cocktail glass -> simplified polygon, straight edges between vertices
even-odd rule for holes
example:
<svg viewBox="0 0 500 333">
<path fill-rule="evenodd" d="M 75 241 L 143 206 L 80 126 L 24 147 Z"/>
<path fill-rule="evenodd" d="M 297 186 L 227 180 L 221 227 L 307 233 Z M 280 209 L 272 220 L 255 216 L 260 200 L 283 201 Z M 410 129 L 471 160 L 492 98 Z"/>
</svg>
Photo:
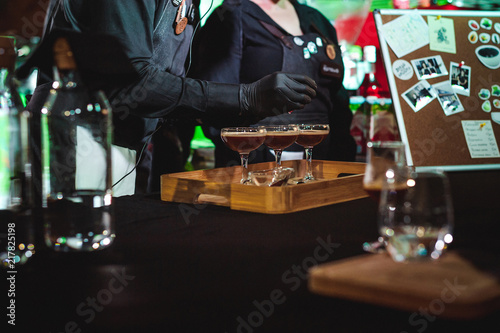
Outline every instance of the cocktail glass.
<svg viewBox="0 0 500 333">
<path fill-rule="evenodd" d="M 307 164 L 307 169 L 302 181 L 306 182 L 315 180 L 312 170 L 312 157 L 313 147 L 317 145 L 321 142 L 328 136 L 329 132 L 329 125 L 325 124 L 298 124 L 299 130 L 299 135 L 296 141 L 296 143 L 304 147 L 305 149 Z"/>
<path fill-rule="evenodd" d="M 266 131 L 266 137 L 264 143 L 266 146 L 274 151 L 276 164 L 275 168 L 281 168 L 281 157 L 283 150 L 291 145 L 296 141 L 299 134 L 299 130 L 297 125 L 273 125 L 271 126 L 262 126 Z"/>
<path fill-rule="evenodd" d="M 242 176 L 240 183 L 243 184 L 248 183 L 250 180 L 248 176 L 248 157 L 250 152 L 256 149 L 263 144 L 266 137 L 266 132 L 265 128 L 257 127 L 230 127 L 221 129 L 221 139 L 230 149 L 238 152 L 241 160 Z"/>
</svg>

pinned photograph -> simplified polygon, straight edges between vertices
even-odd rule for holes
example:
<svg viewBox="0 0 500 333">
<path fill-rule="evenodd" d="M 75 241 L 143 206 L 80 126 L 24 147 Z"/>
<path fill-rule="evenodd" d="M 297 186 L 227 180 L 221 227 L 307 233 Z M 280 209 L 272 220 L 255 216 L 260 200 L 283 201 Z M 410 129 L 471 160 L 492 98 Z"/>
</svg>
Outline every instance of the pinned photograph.
<svg viewBox="0 0 500 333">
<path fill-rule="evenodd" d="M 434 99 L 436 98 L 436 94 L 430 85 L 427 81 L 424 80 L 419 82 L 406 91 L 402 95 L 403 99 L 410 105 L 412 109 L 416 112 L 420 110 L 428 104 Z"/>
<path fill-rule="evenodd" d="M 450 82 L 453 89 L 455 93 L 466 96 L 470 96 L 470 89 L 471 71 L 471 67 L 453 62 L 450 62 Z"/>
<path fill-rule="evenodd" d="M 433 87 L 436 91 L 438 100 L 446 115 L 448 116 L 465 110 L 454 90 L 450 82 L 448 81 L 444 81 L 433 85 Z"/>
<path fill-rule="evenodd" d="M 441 76 L 448 75 L 448 72 L 440 55 L 436 56 L 429 57 L 416 59 L 411 61 L 412 64 L 419 80 L 432 78 Z"/>
</svg>

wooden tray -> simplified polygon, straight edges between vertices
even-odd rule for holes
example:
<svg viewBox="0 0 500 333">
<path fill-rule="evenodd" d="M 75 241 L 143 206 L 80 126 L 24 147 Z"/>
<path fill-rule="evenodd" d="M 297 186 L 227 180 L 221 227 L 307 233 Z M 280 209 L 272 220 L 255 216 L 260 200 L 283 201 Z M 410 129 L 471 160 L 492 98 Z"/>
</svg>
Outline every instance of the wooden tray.
<svg viewBox="0 0 500 333">
<path fill-rule="evenodd" d="M 206 203 L 227 206 L 232 209 L 271 214 L 289 213 L 365 197 L 367 196 L 362 186 L 362 179 L 365 168 L 365 163 L 322 161 L 316 159 L 313 163 L 313 174 L 319 180 L 315 182 L 277 187 L 267 187 L 240 184 L 241 166 L 169 174 L 161 175 L 161 200 L 166 201 L 201 204 Z M 295 161 L 284 161 L 282 166 L 295 168 L 296 177 L 303 177 L 307 165 L 305 160 L 297 160 Z M 274 168 L 274 163 L 270 162 L 249 165 L 249 170 L 262 170 Z"/>
<path fill-rule="evenodd" d="M 369 254 L 317 266 L 310 269 L 309 274 L 308 286 L 311 291 L 318 294 L 364 302 L 419 313 L 421 309 L 426 309 L 428 313 L 445 318 L 460 319 L 475 319 L 496 311 L 500 311 L 500 283 L 497 276 L 480 269 L 470 261 L 451 250 L 437 261 L 406 263 L 396 263 L 386 254 Z"/>
</svg>

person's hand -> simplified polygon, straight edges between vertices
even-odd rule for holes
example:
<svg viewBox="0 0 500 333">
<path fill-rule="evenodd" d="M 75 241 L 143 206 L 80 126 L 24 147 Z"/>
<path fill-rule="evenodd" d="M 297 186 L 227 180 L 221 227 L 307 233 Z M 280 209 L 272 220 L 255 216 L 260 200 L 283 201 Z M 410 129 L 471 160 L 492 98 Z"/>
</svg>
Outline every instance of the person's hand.
<svg viewBox="0 0 500 333">
<path fill-rule="evenodd" d="M 314 80 L 304 75 L 277 72 L 269 75 L 253 83 L 240 85 L 240 105 L 244 113 L 250 113 L 261 118 L 277 115 L 298 109 L 302 109 L 307 104 L 316 96 L 316 90 L 317 86 Z"/>
</svg>

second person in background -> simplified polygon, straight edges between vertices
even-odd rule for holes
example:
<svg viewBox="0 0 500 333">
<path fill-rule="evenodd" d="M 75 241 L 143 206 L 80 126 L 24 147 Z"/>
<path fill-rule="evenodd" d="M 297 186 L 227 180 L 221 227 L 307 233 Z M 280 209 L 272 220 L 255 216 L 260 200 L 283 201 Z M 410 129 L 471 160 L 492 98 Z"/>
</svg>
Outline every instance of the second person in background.
<svg viewBox="0 0 500 333">
<path fill-rule="evenodd" d="M 195 39 L 195 55 L 191 77 L 226 83 L 245 83 L 252 82 L 276 71 L 305 74 L 314 79 L 318 85 L 316 98 L 303 109 L 262 120 L 256 125 L 299 124 L 330 124 L 330 136 L 315 148 L 315 159 L 330 160 L 353 161 L 355 157 L 355 143 L 350 133 L 352 113 L 349 107 L 349 96 L 342 84 L 344 69 L 335 29 L 329 21 L 316 9 L 299 3 L 295 0 L 225 0 L 211 15 Z M 204 134 L 213 141 L 216 147 L 215 153 L 216 167 L 222 167 L 239 164 L 239 158 L 237 154 L 226 147 L 220 139 L 220 129 L 204 125 Z M 273 161 L 273 157 L 265 146 L 251 154 L 250 162 Z M 304 148 L 295 144 L 285 150 L 302 152 Z"/>
</svg>

